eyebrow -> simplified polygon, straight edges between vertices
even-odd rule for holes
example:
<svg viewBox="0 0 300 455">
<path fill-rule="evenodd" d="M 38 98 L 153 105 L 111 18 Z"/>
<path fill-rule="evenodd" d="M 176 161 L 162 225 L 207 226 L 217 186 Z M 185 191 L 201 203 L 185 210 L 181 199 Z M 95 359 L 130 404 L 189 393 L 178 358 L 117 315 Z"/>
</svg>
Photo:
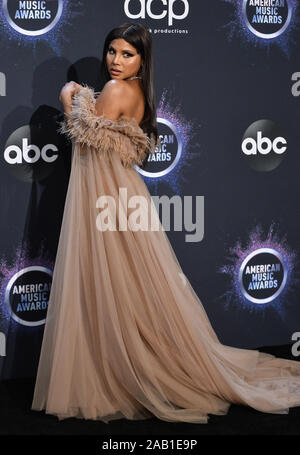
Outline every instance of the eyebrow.
<svg viewBox="0 0 300 455">
<path fill-rule="evenodd" d="M 130 50 L 127 50 L 125 49 L 121 52 L 134 53 Z M 114 50 L 116 50 L 112 45 L 108 46 Z"/>
</svg>

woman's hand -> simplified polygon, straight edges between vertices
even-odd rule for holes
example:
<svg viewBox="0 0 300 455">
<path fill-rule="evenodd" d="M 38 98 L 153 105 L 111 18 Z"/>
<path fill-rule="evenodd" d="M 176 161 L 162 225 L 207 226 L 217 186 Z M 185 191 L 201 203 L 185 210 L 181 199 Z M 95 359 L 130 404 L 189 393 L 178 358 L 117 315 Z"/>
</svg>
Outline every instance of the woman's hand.
<svg viewBox="0 0 300 455">
<path fill-rule="evenodd" d="M 71 82 L 67 82 L 63 87 L 60 93 L 59 99 L 63 104 L 66 99 L 67 102 L 71 102 L 72 96 L 79 91 L 82 87 L 81 85 L 73 81 L 69 81 Z"/>
</svg>

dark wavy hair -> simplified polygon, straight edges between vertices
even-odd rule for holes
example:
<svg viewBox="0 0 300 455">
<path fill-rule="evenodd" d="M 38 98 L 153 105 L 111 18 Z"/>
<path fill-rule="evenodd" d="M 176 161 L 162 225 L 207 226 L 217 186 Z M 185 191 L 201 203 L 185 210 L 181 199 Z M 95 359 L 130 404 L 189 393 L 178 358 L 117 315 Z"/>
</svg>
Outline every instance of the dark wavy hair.
<svg viewBox="0 0 300 455">
<path fill-rule="evenodd" d="M 139 71 L 138 75 L 141 76 L 141 83 L 145 98 L 145 110 L 143 118 L 140 125 L 143 131 L 147 134 L 151 141 L 151 149 L 154 149 L 155 145 L 159 145 L 158 131 L 156 117 L 156 106 L 154 88 L 153 59 L 152 48 L 152 40 L 151 35 L 147 29 L 140 23 L 131 23 L 124 23 L 111 30 L 106 37 L 104 43 L 101 67 L 102 77 L 105 83 L 106 82 L 111 79 L 106 62 L 106 57 L 110 43 L 115 39 L 121 38 L 125 40 L 134 47 L 141 56 L 143 63 Z M 147 162 L 150 152 L 147 148 L 146 153 L 147 155 L 142 164 L 143 167 Z"/>
</svg>

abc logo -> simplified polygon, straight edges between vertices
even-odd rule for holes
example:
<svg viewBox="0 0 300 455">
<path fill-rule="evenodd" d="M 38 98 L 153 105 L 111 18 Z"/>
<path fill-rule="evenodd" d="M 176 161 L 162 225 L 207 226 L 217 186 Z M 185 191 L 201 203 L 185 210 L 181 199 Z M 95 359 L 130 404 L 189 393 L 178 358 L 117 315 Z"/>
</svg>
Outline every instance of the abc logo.
<svg viewBox="0 0 300 455">
<path fill-rule="evenodd" d="M 58 154 L 52 154 L 52 156 L 47 154 L 48 150 L 57 152 L 58 151 L 57 147 L 53 144 L 48 144 L 44 145 L 41 150 L 37 145 L 32 144 L 28 145 L 28 138 L 22 138 L 22 148 L 16 145 L 12 145 L 6 148 L 4 152 L 4 158 L 6 162 L 10 164 L 23 163 L 23 160 L 28 163 L 33 163 L 37 162 L 40 158 L 46 162 L 50 163 L 54 161 L 58 158 Z M 11 152 L 15 152 L 15 157 L 11 157 Z M 29 156 L 29 152 L 33 152 L 33 156 Z"/>
<path fill-rule="evenodd" d="M 262 137 L 262 131 L 258 131 L 256 140 L 252 138 L 246 138 L 242 143 L 242 149 L 244 153 L 248 155 L 260 153 L 265 155 L 269 153 L 274 149 L 274 152 L 279 154 L 283 153 L 288 148 L 284 145 L 279 144 L 287 144 L 287 142 L 284 138 L 279 136 L 272 141 L 267 137 Z"/>
<path fill-rule="evenodd" d="M 61 157 L 60 150 L 64 149 L 64 144 L 59 136 L 58 136 L 54 126 L 49 123 L 47 127 L 33 125 L 26 125 L 14 130 L 7 140 L 4 148 L 4 152 L 2 156 L 2 162 L 9 172 L 18 179 L 28 182 L 36 181 L 40 181 L 48 177 L 54 170 Z"/>
<path fill-rule="evenodd" d="M 280 127 L 271 120 L 265 119 L 263 120 L 259 120 L 253 123 L 248 127 L 243 136 L 241 148 L 244 156 L 250 167 L 258 171 L 269 171 L 275 169 L 281 162 L 287 149 L 287 141 Z"/>
<path fill-rule="evenodd" d="M 157 7 L 154 13 L 153 9 L 153 0 L 139 0 L 140 7 L 138 12 L 133 12 L 130 6 L 131 0 L 125 0 L 124 5 L 124 11 L 127 17 L 131 19 L 138 19 L 140 18 L 145 19 L 146 15 L 152 19 L 157 20 L 163 19 L 164 17 L 168 16 L 168 26 L 173 25 L 173 19 L 182 20 L 188 16 L 189 10 L 189 5 L 188 0 L 161 0 L 161 6 Z M 182 5 L 184 8 L 182 14 L 176 14 L 174 6 L 175 3 L 179 4 L 181 3 L 180 11 L 182 11 Z M 158 2 L 154 2 L 156 4 Z"/>
</svg>

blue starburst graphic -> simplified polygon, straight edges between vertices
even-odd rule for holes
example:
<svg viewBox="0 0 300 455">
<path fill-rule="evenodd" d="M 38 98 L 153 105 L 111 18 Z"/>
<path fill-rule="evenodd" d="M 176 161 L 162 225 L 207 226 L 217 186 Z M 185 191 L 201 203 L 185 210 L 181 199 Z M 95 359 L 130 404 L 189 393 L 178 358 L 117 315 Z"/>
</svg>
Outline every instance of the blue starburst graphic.
<svg viewBox="0 0 300 455">
<path fill-rule="evenodd" d="M 217 271 L 230 277 L 230 289 L 217 299 L 224 303 L 227 310 L 231 307 L 237 307 L 250 312 L 260 312 L 263 314 L 266 310 L 271 308 L 276 311 L 283 321 L 285 318 L 285 313 L 289 300 L 287 297 L 288 292 L 296 290 L 300 283 L 300 278 L 296 276 L 296 270 L 298 270 L 299 261 L 295 252 L 290 249 L 287 242 L 286 235 L 280 239 L 279 235 L 276 231 L 276 225 L 273 221 L 265 238 L 262 227 L 258 225 L 250 232 L 248 242 L 243 248 L 240 238 L 234 246 L 229 248 L 229 253 L 227 257 L 228 264 L 219 267 Z M 282 265 L 286 272 L 287 278 L 285 285 L 281 293 L 275 298 L 269 302 L 264 304 L 258 304 L 254 303 L 245 297 L 240 286 L 239 275 L 241 266 L 246 257 L 262 248 L 269 248 L 279 253 L 283 261 Z"/>
<path fill-rule="evenodd" d="M 62 53 L 65 47 L 65 42 L 69 43 L 70 41 L 68 30 L 68 27 L 72 26 L 75 17 L 84 15 L 84 1 L 76 1 L 64 0 L 63 3 L 62 13 L 58 21 L 53 28 L 47 32 L 40 35 L 32 36 L 21 33 L 14 29 L 9 23 L 5 14 L 3 6 L 3 2 L 1 2 L 0 15 L 0 19 L 1 35 L 0 40 L 4 41 L 6 46 L 11 42 L 14 46 L 16 45 L 24 47 L 29 46 L 33 53 L 33 55 L 36 59 L 36 54 L 37 46 L 42 42 L 46 42 L 48 46 L 50 46 L 57 56 L 62 56 Z"/>
<path fill-rule="evenodd" d="M 243 12 L 243 0 L 222 0 L 223 2 L 230 3 L 233 7 L 233 13 L 234 15 L 232 19 L 222 27 L 226 30 L 229 42 L 233 40 L 236 37 L 242 41 L 245 45 L 257 47 L 266 51 L 268 56 L 272 47 L 277 45 L 289 59 L 290 57 L 292 47 L 296 45 L 296 41 L 293 36 L 294 32 L 299 29 L 300 21 L 299 8 L 297 8 L 297 0 L 288 0 L 289 7 L 291 8 L 291 19 L 287 27 L 283 33 L 278 36 L 271 38 L 264 38 L 256 36 L 253 32 L 250 31 L 246 24 Z"/>
<path fill-rule="evenodd" d="M 157 110 L 157 117 L 162 118 L 170 122 L 178 133 L 177 141 L 182 143 L 182 151 L 180 159 L 176 166 L 168 173 L 158 178 L 154 178 L 145 176 L 144 178 L 147 182 L 148 185 L 154 187 L 157 191 L 158 184 L 164 181 L 168 183 L 177 194 L 181 194 L 181 188 L 183 183 L 188 182 L 188 179 L 185 177 L 186 173 L 186 169 L 194 165 L 197 158 L 199 161 L 199 151 L 200 145 L 197 139 L 197 135 L 201 126 L 195 122 L 187 120 L 182 113 L 181 104 L 177 102 L 175 109 L 167 99 L 171 98 L 175 104 L 174 98 L 168 95 L 168 91 L 166 88 L 162 94 Z"/>
<path fill-rule="evenodd" d="M 30 257 L 29 248 L 26 242 L 23 242 L 22 246 L 20 245 L 16 248 L 13 262 L 1 257 L 0 276 L 1 276 L 0 299 L 1 302 L 0 307 L 0 314 L 1 330 L 7 331 L 7 327 L 10 323 L 10 330 L 18 330 L 21 326 L 12 319 L 5 304 L 5 295 L 8 284 L 11 278 L 23 269 L 32 266 L 36 267 L 41 266 L 50 270 L 53 270 L 54 264 L 53 260 L 51 259 L 46 250 L 43 243 L 40 246 L 39 250 L 34 258 Z"/>
</svg>

